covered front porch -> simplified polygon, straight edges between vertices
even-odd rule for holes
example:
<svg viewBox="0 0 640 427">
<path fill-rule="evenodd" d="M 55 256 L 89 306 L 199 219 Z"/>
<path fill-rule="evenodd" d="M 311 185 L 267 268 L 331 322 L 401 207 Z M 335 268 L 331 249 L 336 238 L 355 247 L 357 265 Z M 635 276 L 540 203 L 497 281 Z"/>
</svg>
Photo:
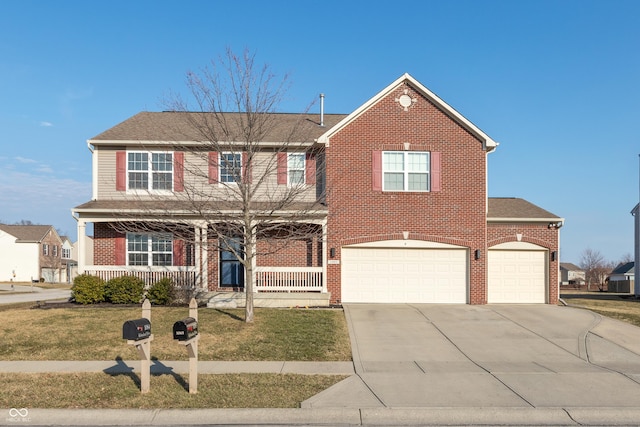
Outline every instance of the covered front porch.
<svg viewBox="0 0 640 427">
<path fill-rule="evenodd" d="M 244 277 L 243 267 L 218 240 L 209 235 L 206 224 L 191 224 L 190 233 L 180 229 L 180 233 L 160 232 L 165 265 L 132 265 L 139 248 L 140 234 L 109 225 L 114 219 L 93 217 L 91 221 L 80 217 L 78 221 L 78 235 L 83 235 L 88 221 L 94 224 L 94 238 L 79 239 L 81 245 L 92 245 L 93 257 L 85 256 L 86 252 L 81 250 L 78 268 L 79 272 L 99 277 L 106 281 L 126 274 L 140 278 L 148 287 L 164 278 L 169 278 L 178 290 L 197 296 L 201 301 L 212 299 L 210 306 L 244 307 L 245 303 L 245 289 L 254 289 L 254 307 L 329 306 L 330 297 L 327 287 L 326 219 L 313 220 L 303 225 L 316 227 L 315 235 L 284 242 L 282 250 L 270 251 L 267 243 L 257 240 L 258 250 L 252 261 L 252 278 Z M 149 264 L 153 264 L 156 260 L 155 241 L 149 237 Z M 149 236 L 155 233 L 150 231 Z"/>
</svg>

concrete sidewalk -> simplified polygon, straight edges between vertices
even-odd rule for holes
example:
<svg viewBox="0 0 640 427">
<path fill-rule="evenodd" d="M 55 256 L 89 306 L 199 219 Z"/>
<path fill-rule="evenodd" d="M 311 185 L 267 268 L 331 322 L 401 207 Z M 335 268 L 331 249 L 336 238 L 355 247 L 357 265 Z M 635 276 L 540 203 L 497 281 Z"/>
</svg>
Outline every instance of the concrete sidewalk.
<svg viewBox="0 0 640 427">
<path fill-rule="evenodd" d="M 47 289 L 38 287 L 37 284 L 30 285 L 26 284 L 13 284 L 4 282 L 0 284 L 0 304 L 9 304 L 29 302 L 47 301 L 56 300 L 68 300 L 71 295 L 71 289 Z"/>
</svg>

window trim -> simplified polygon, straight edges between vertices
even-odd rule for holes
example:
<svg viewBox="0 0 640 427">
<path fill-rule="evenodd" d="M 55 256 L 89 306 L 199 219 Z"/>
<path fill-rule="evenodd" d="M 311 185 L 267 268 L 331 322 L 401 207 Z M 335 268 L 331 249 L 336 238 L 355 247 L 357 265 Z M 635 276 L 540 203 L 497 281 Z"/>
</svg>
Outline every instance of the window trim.
<svg viewBox="0 0 640 427">
<path fill-rule="evenodd" d="M 125 158 L 125 186 L 127 193 L 134 194 L 172 194 L 175 190 L 176 169 L 175 166 L 175 151 L 143 150 L 127 150 Z M 129 164 L 130 162 L 129 155 L 138 153 L 145 154 L 147 155 L 147 169 L 142 171 L 132 170 L 129 169 Z M 158 154 L 170 155 L 171 159 L 168 163 L 171 167 L 171 171 L 154 171 L 153 166 L 153 156 Z M 165 189 L 153 189 L 153 177 L 154 173 L 160 173 L 170 175 L 171 188 Z M 130 173 L 143 173 L 146 172 L 147 178 L 147 188 L 130 188 L 131 182 L 130 177 Z"/>
<path fill-rule="evenodd" d="M 389 150 L 381 152 L 381 163 L 380 167 L 381 179 L 381 187 L 383 192 L 414 193 L 423 193 L 432 192 L 432 156 L 430 151 L 410 151 Z M 427 170 L 423 172 L 421 171 L 413 171 L 409 170 L 409 158 L 411 154 L 427 154 Z M 390 171 L 385 168 L 385 154 L 403 154 L 403 167 L 402 171 Z M 403 174 L 403 189 L 386 189 L 385 173 L 390 173 Z M 426 175 L 427 189 L 421 190 L 409 189 L 409 176 L 412 174 L 417 174 Z"/>
<path fill-rule="evenodd" d="M 142 267 L 165 267 L 174 265 L 174 236 L 169 233 L 135 233 L 130 232 L 126 233 L 125 248 L 125 261 L 127 266 Z M 132 236 L 146 236 L 146 251 L 131 251 L 129 247 L 129 243 Z M 171 247 L 169 251 L 153 251 L 153 238 L 158 236 L 163 237 L 170 242 Z M 154 264 L 153 259 L 153 254 L 159 254 L 170 255 L 171 262 L 168 264 Z M 146 254 L 147 256 L 146 264 L 131 264 L 130 254 Z"/>
<path fill-rule="evenodd" d="M 287 152 L 287 187 L 294 187 L 300 185 L 307 185 L 307 153 L 303 152 Z M 291 168 L 291 160 L 293 156 L 302 157 L 302 168 Z M 294 183 L 293 184 L 291 180 L 292 176 L 292 171 L 298 172 L 302 174 L 302 182 Z"/>
<path fill-rule="evenodd" d="M 237 185 L 242 182 L 243 172 L 243 153 L 239 152 L 231 151 L 225 151 L 221 152 L 218 152 L 218 175 L 217 182 L 222 186 L 233 185 Z M 238 157 L 239 169 L 236 177 L 235 171 L 230 175 L 233 179 L 233 181 L 224 181 L 223 178 L 225 166 L 221 157 L 225 155 L 234 155 L 234 164 L 236 161 L 235 157 Z"/>
</svg>

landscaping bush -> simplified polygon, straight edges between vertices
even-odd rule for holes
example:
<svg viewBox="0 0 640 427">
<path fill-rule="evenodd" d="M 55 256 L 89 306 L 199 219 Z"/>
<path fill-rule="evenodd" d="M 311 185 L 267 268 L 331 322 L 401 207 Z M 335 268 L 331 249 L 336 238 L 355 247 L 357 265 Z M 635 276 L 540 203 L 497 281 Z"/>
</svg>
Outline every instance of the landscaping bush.
<svg viewBox="0 0 640 427">
<path fill-rule="evenodd" d="M 92 304 L 101 302 L 105 300 L 105 283 L 101 278 L 87 274 L 83 274 L 76 277 L 73 283 L 71 296 L 74 301 L 81 304 Z"/>
<path fill-rule="evenodd" d="M 174 287 L 171 278 L 164 278 L 153 284 L 148 290 L 147 293 L 147 297 L 152 304 L 159 305 L 167 305 L 172 303 L 175 295 L 174 291 Z"/>
<path fill-rule="evenodd" d="M 106 300 L 114 304 L 136 304 L 141 302 L 143 298 L 145 285 L 144 281 L 134 276 L 125 275 L 109 280 L 105 286 L 105 294 Z"/>
</svg>

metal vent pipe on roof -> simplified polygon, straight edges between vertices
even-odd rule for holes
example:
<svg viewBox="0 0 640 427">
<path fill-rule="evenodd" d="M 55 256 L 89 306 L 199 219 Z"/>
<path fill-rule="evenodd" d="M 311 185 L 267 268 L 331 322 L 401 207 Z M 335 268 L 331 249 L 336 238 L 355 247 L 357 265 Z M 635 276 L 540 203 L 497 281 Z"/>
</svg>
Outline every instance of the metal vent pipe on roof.
<svg viewBox="0 0 640 427">
<path fill-rule="evenodd" d="M 323 127 L 324 127 L 324 98 L 325 96 L 322 92 L 320 95 L 320 126 Z"/>
</svg>

